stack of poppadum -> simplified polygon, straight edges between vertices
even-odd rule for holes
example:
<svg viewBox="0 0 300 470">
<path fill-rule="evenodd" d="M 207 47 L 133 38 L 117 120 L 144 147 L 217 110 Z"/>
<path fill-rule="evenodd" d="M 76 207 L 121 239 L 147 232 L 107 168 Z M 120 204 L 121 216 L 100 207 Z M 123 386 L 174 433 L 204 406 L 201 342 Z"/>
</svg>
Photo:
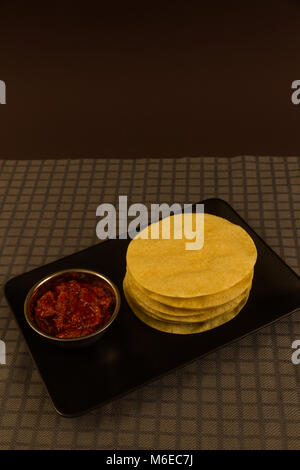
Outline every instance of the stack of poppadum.
<svg viewBox="0 0 300 470">
<path fill-rule="evenodd" d="M 176 234 L 175 221 L 183 214 L 168 217 L 170 225 L 170 238 L 166 239 L 162 237 L 162 224 L 166 219 L 156 222 L 156 239 L 151 238 L 151 225 L 142 231 L 130 242 L 127 252 L 127 270 L 123 286 L 127 301 L 135 315 L 147 325 L 164 332 L 183 334 L 199 333 L 216 327 L 234 318 L 246 304 L 251 288 L 257 254 L 254 242 L 244 229 L 220 217 L 204 213 L 204 243 L 201 249 L 186 249 L 188 239 L 183 235 L 179 240 Z M 198 214 L 190 214 L 194 223 Z M 147 230 L 147 238 L 143 237 Z"/>
</svg>

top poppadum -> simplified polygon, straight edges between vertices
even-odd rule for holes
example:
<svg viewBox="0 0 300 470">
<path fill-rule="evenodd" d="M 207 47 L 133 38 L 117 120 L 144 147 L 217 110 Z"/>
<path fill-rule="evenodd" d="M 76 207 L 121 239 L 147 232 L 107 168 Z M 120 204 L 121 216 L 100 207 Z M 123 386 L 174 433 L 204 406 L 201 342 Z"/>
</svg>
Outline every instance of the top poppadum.
<svg viewBox="0 0 300 470">
<path fill-rule="evenodd" d="M 257 258 L 257 253 L 255 245 L 251 238 L 244 229 L 222 218 L 209 214 L 204 214 L 204 246 L 198 250 L 186 250 L 186 238 L 174 239 L 174 217 L 183 217 L 182 213 L 170 217 L 170 239 L 161 239 L 161 227 L 162 221 L 158 221 L 160 239 L 141 239 L 142 232 L 129 244 L 127 252 L 127 265 L 131 274 L 141 286 L 151 291 L 165 296 L 180 297 L 184 298 L 214 294 L 230 288 L 247 276 L 252 270 Z M 143 229 L 149 233 L 151 225 Z M 194 221 L 197 214 L 192 215 Z"/>
</svg>

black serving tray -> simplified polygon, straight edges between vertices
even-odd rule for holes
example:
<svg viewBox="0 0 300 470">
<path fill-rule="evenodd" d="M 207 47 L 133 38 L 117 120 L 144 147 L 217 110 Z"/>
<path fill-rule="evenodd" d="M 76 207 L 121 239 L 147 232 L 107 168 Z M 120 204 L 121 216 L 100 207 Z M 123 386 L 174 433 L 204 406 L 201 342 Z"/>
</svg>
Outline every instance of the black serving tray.
<svg viewBox="0 0 300 470">
<path fill-rule="evenodd" d="M 123 294 L 122 284 L 126 267 L 125 255 L 130 240 L 109 240 L 18 276 L 8 281 L 5 287 L 6 296 L 57 412 L 65 416 L 76 416 L 126 393 L 145 383 L 250 333 L 291 313 L 300 308 L 300 278 L 247 224 L 225 201 L 218 199 L 204 200 L 205 212 L 221 216 L 245 228 L 256 244 L 258 255 L 252 290 L 247 304 L 236 318 L 227 323 L 207 332 L 190 335 L 176 335 L 160 332 L 149 327 L 136 318 L 127 304 Z M 56 271 L 67 268 L 86 268 L 98 271 L 106 275 L 114 281 L 121 293 L 121 308 L 118 318 L 106 334 L 95 344 L 85 349 L 71 350 L 64 350 L 47 343 L 28 326 L 24 318 L 23 305 L 28 290 L 43 277 Z"/>
</svg>

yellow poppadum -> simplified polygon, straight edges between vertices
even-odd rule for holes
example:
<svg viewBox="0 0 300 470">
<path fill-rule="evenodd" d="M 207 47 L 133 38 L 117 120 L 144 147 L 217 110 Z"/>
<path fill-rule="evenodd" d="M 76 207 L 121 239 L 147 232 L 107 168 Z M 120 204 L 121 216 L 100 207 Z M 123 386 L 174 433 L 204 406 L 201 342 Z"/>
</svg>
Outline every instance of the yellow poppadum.
<svg viewBox="0 0 300 470">
<path fill-rule="evenodd" d="M 234 299 L 222 305 L 211 308 L 197 309 L 178 308 L 165 305 L 155 301 L 143 294 L 128 275 L 126 275 L 124 281 L 124 287 L 128 291 L 131 298 L 135 299 L 136 303 L 153 315 L 162 319 L 174 321 L 199 322 L 220 315 L 233 309 L 240 303 L 247 293 L 249 293 L 251 286 L 251 282 L 243 292 Z"/>
<path fill-rule="evenodd" d="M 253 269 L 249 275 L 234 286 L 217 294 L 187 298 L 179 298 L 166 296 L 162 296 L 145 289 L 139 284 L 133 278 L 128 269 L 126 275 L 134 284 L 143 294 L 158 303 L 158 307 L 162 304 L 167 306 L 179 308 L 186 308 L 190 309 L 209 308 L 219 306 L 232 300 L 245 291 L 252 282 L 254 272 Z"/>
<path fill-rule="evenodd" d="M 163 332 L 178 334 L 190 334 L 203 332 L 219 326 L 231 320 L 239 313 L 246 303 L 248 298 L 247 294 L 244 298 L 237 307 L 235 307 L 232 311 L 222 315 L 220 315 L 209 320 L 197 323 L 187 324 L 189 323 L 173 323 L 156 319 L 150 316 L 132 299 L 125 286 L 124 287 L 124 291 L 127 302 L 134 313 L 140 320 L 149 326 Z"/>
<path fill-rule="evenodd" d="M 204 214 L 204 247 L 198 250 L 185 250 L 186 242 L 191 241 L 184 238 L 174 240 L 174 217 L 183 217 L 183 215 L 170 216 L 171 234 L 171 239 L 141 239 L 141 234 L 129 244 L 127 252 L 127 266 L 133 278 L 145 289 L 161 296 L 180 298 L 191 298 L 216 294 L 231 288 L 251 274 L 256 260 L 257 254 L 255 245 L 251 238 L 244 229 L 222 218 L 208 214 Z M 151 230 L 150 226 L 143 230 Z M 162 222 L 158 222 L 160 228 Z"/>
</svg>

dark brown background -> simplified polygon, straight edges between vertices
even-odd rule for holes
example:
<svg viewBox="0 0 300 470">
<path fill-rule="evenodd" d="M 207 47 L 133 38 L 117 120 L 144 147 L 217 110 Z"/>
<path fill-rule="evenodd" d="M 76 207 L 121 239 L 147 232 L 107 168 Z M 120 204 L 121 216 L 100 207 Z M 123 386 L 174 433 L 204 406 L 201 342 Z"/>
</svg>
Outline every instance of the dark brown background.
<svg viewBox="0 0 300 470">
<path fill-rule="evenodd" d="M 15 158 L 87 157 L 159 157 L 207 155 L 228 156 L 239 154 L 300 155 L 299 125 L 300 121 L 300 107 L 291 103 L 291 82 L 300 77 L 300 2 L 295 0 L 266 0 L 258 2 L 186 2 L 182 1 L 98 2 L 55 1 L 49 2 L 7 0 L 0 2 L 0 78 L 7 83 L 7 104 L 0 106 L 0 157 Z"/>
</svg>

